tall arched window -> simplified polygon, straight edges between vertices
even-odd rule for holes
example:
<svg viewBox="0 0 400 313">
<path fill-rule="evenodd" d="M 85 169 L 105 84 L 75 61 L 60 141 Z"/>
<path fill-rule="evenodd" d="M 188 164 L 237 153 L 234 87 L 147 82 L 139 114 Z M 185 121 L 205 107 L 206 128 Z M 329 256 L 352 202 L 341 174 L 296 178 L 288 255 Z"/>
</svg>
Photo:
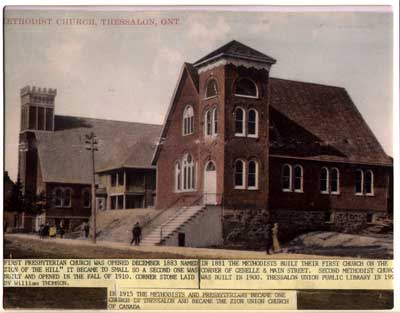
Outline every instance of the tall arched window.
<svg viewBox="0 0 400 313">
<path fill-rule="evenodd" d="M 181 165 L 179 161 L 178 160 L 175 164 L 175 191 L 181 191 L 181 183 L 182 179 L 181 170 Z"/>
<path fill-rule="evenodd" d="M 69 188 L 65 188 L 64 191 L 63 202 L 63 206 L 66 207 L 71 207 L 72 190 Z"/>
<path fill-rule="evenodd" d="M 258 96 L 258 92 L 256 84 L 252 81 L 251 80 L 246 78 L 242 78 L 237 81 L 235 85 L 235 95 L 244 97 L 257 98 Z"/>
<path fill-rule="evenodd" d="M 218 93 L 218 87 L 217 83 L 215 79 L 211 79 L 207 82 L 206 93 L 206 98 L 210 98 L 216 96 Z"/>
<path fill-rule="evenodd" d="M 248 136 L 251 137 L 258 137 L 258 114 L 257 110 L 253 109 L 250 109 L 248 112 Z"/>
<path fill-rule="evenodd" d="M 218 132 L 218 112 L 217 108 L 214 108 L 212 112 L 213 124 L 212 131 L 213 129 L 213 134 L 217 134 Z"/>
<path fill-rule="evenodd" d="M 183 190 L 186 191 L 193 191 L 195 188 L 195 168 L 194 161 L 191 155 L 186 153 L 183 159 Z"/>
<path fill-rule="evenodd" d="M 330 189 L 331 193 L 336 194 L 338 194 L 340 191 L 340 183 L 339 170 L 336 168 L 332 168 L 330 174 Z"/>
<path fill-rule="evenodd" d="M 364 175 L 364 174 L 362 170 L 356 170 L 356 178 L 355 193 L 358 195 L 362 195 L 363 193 Z"/>
<path fill-rule="evenodd" d="M 212 115 L 211 110 L 207 110 L 205 114 L 205 134 L 209 136 L 212 134 Z"/>
<path fill-rule="evenodd" d="M 91 197 L 90 190 L 87 188 L 86 188 L 82 191 L 83 203 L 84 208 L 90 208 L 91 206 Z"/>
<path fill-rule="evenodd" d="M 297 192 L 302 192 L 303 190 L 303 169 L 301 165 L 295 165 L 294 170 L 294 191 Z"/>
<path fill-rule="evenodd" d="M 320 172 L 320 192 L 323 193 L 329 193 L 329 172 L 327 168 L 323 167 Z"/>
<path fill-rule="evenodd" d="M 217 133 L 218 123 L 217 108 L 214 108 L 207 111 L 206 110 L 205 117 L 205 135 L 207 136 L 216 135 Z"/>
<path fill-rule="evenodd" d="M 236 160 L 234 166 L 234 183 L 235 189 L 244 189 L 245 187 L 245 165 L 244 161 L 240 160 Z"/>
<path fill-rule="evenodd" d="M 238 136 L 244 136 L 245 134 L 245 110 L 239 107 L 235 109 L 235 135 Z"/>
<path fill-rule="evenodd" d="M 188 135 L 193 133 L 194 131 L 194 114 L 193 107 L 189 105 L 189 106 L 186 107 L 183 114 L 183 135 Z"/>
<path fill-rule="evenodd" d="M 258 162 L 254 160 L 250 160 L 248 164 L 248 180 L 247 185 L 248 183 L 248 189 L 258 189 Z"/>
<path fill-rule="evenodd" d="M 371 170 L 367 170 L 365 173 L 365 177 L 364 190 L 366 195 L 373 195 L 374 193 L 374 178 L 373 173 Z"/>
<path fill-rule="evenodd" d="M 288 164 L 286 164 L 282 166 L 282 190 L 285 191 L 291 191 L 292 189 L 292 167 Z"/>
<path fill-rule="evenodd" d="M 62 207 L 63 203 L 63 189 L 58 187 L 54 189 L 54 203 L 56 207 Z"/>
</svg>

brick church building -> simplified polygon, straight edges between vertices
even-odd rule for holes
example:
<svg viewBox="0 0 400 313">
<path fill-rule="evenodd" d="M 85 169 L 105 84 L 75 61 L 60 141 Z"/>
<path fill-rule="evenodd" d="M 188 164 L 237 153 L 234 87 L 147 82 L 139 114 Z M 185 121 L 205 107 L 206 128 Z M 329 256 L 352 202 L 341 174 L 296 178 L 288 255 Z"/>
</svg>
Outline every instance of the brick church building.
<svg viewBox="0 0 400 313">
<path fill-rule="evenodd" d="M 265 222 L 279 223 L 281 236 L 289 238 L 296 233 L 319 229 L 333 229 L 341 231 L 356 231 L 378 218 L 386 215 L 390 198 L 389 178 L 392 170 L 392 159 L 388 157 L 364 120 L 344 88 L 274 78 L 270 77 L 270 70 L 276 60 L 236 41 L 232 41 L 192 64 L 184 63 L 162 130 L 160 143 L 153 159 L 153 165 L 157 165 L 157 206 L 161 209 L 174 205 L 207 204 L 222 208 L 224 240 L 251 240 L 262 238 Z"/>
<path fill-rule="evenodd" d="M 299 233 L 311 230 L 324 229 L 355 232 L 387 214 L 392 202 L 391 192 L 392 160 L 385 152 L 364 120 L 344 88 L 269 77 L 276 60 L 236 41 L 232 41 L 192 64 L 184 63 L 163 126 L 53 115 L 56 90 L 25 87 L 21 91 L 21 123 L 19 175 L 25 189 L 35 193 L 45 192 L 52 200 L 47 203 L 46 217 L 56 223 L 62 220 L 77 224 L 90 217 L 90 186 L 91 176 L 90 155 L 84 148 L 85 135 L 92 130 L 98 138 L 95 169 L 97 189 L 96 194 L 98 210 L 113 210 L 153 206 L 161 212 L 170 212 L 153 224 L 143 242 L 149 244 L 215 246 L 232 242 L 253 242 L 262 239 L 266 223 L 278 223 L 281 238 L 290 238 Z"/>
</svg>

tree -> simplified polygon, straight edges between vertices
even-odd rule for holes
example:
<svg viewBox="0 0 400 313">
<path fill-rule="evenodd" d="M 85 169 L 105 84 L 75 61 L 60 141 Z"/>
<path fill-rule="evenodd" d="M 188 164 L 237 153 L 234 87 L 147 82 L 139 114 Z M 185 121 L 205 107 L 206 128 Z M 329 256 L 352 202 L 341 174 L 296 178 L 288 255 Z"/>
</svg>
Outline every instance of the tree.
<svg viewBox="0 0 400 313">
<path fill-rule="evenodd" d="M 19 177 L 18 177 L 16 182 L 12 189 L 11 195 L 8 199 L 5 204 L 5 210 L 7 211 L 22 212 L 24 209 L 24 197 L 22 191 L 22 184 Z"/>
</svg>

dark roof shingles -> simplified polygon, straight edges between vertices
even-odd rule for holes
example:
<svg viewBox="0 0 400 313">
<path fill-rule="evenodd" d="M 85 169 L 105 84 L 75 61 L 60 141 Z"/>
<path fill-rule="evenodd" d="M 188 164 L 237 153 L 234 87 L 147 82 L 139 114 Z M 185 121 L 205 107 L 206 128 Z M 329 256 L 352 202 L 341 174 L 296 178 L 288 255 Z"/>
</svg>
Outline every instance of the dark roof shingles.
<svg viewBox="0 0 400 313">
<path fill-rule="evenodd" d="M 275 63 L 276 60 L 264 54 L 235 40 L 232 40 L 226 44 L 210 53 L 200 59 L 193 64 L 196 65 L 219 55 L 231 56 L 241 58 L 258 60 L 262 62 L 271 63 Z"/>
<path fill-rule="evenodd" d="M 274 109 L 287 119 L 316 137 L 317 146 L 330 149 L 332 153 L 327 153 L 326 149 L 320 149 L 319 155 L 310 152 L 310 157 L 321 160 L 327 160 L 348 161 L 364 163 L 373 163 L 390 165 L 391 161 L 366 123 L 344 88 L 281 79 L 271 78 L 270 83 L 271 98 L 270 99 L 271 111 Z M 280 154 L 289 154 L 282 144 L 280 148 L 272 149 L 271 153 Z M 290 141 L 292 137 L 296 137 L 299 133 L 286 133 L 280 141 Z M 277 125 L 277 133 L 285 133 L 284 125 Z M 271 114 L 272 123 L 275 115 Z"/>
</svg>

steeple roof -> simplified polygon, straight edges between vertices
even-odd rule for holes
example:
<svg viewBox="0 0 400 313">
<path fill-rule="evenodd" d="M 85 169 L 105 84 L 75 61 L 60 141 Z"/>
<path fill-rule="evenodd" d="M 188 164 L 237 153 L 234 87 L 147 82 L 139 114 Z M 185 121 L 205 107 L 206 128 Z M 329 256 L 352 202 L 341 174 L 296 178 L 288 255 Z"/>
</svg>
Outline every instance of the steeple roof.
<svg viewBox="0 0 400 313">
<path fill-rule="evenodd" d="M 232 57 L 242 59 L 249 60 L 257 62 L 272 64 L 276 63 L 276 60 L 263 53 L 260 52 L 237 41 L 233 40 L 228 43 L 208 54 L 194 63 L 194 66 L 198 66 L 209 61 L 214 60 L 221 57 Z"/>
</svg>

